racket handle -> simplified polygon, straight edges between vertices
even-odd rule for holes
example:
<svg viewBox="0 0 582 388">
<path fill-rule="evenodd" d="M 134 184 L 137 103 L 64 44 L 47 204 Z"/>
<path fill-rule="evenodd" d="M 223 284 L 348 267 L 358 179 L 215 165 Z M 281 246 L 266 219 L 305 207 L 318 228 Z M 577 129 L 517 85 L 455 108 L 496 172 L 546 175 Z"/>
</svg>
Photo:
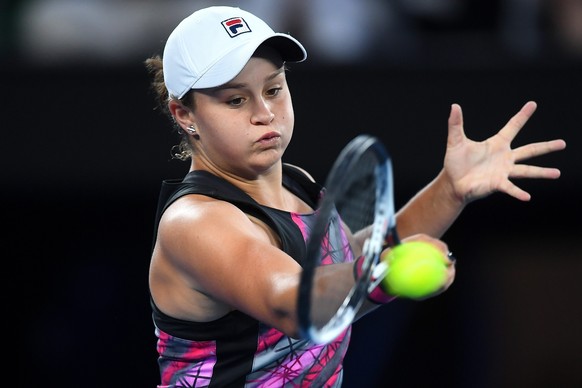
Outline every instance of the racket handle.
<svg viewBox="0 0 582 388">
<path fill-rule="evenodd" d="M 389 294 L 382 288 L 382 282 L 380 282 L 367 294 L 367 299 L 371 302 L 375 304 L 385 304 L 390 302 L 396 298 L 396 297 Z M 355 260 L 354 265 L 354 278 L 357 282 L 360 277 L 362 272 L 362 266 L 364 257 L 361 256 Z M 375 279 L 370 279 L 371 283 L 375 281 Z"/>
<path fill-rule="evenodd" d="M 384 240 L 382 250 L 387 249 L 385 248 L 393 247 L 400 244 L 401 242 L 397 232 L 395 226 L 392 226 L 388 231 Z"/>
</svg>

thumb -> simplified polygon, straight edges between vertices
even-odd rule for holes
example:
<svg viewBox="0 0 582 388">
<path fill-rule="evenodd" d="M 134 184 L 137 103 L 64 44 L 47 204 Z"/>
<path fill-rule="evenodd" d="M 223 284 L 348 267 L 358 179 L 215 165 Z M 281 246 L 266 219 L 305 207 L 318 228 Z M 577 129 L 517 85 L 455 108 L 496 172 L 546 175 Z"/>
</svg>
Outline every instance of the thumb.
<svg viewBox="0 0 582 388">
<path fill-rule="evenodd" d="M 465 136 L 464 132 L 463 123 L 463 117 L 462 110 L 459 104 L 453 103 L 451 106 L 450 114 L 448 120 L 448 130 L 447 147 L 454 147 L 462 142 Z"/>
</svg>

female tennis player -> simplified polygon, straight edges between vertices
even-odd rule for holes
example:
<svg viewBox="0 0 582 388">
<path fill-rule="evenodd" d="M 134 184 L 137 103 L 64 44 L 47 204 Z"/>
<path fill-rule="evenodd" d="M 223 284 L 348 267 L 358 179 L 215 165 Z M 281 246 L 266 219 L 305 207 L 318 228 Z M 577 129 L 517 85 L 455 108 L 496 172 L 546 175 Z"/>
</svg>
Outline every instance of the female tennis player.
<svg viewBox="0 0 582 388">
<path fill-rule="evenodd" d="M 306 49 L 291 35 L 276 33 L 257 16 L 233 7 L 210 7 L 199 10 L 183 20 L 169 36 L 162 55 L 146 59 L 160 106 L 168 115 L 181 137 L 174 156 L 190 162 L 190 170 L 181 182 L 167 181 L 162 186 L 149 279 L 161 378 L 158 387 L 247 386 L 284 386 L 341 387 L 342 362 L 350 340 L 351 326 L 327 344 L 316 344 L 300 334 L 297 313 L 298 292 L 309 226 L 323 188 L 300 168 L 284 164 L 282 159 L 293 133 L 294 113 L 284 64 L 306 60 Z M 397 213 L 397 228 L 402 241 L 425 241 L 437 247 L 446 258 L 448 246 L 438 238 L 448 229 L 468 203 L 497 191 L 526 202 L 531 195 L 514 184 L 510 178 L 558 179 L 560 170 L 522 164 L 517 162 L 566 148 L 563 140 L 544 141 L 511 149 L 511 142 L 536 109 L 535 102 L 528 102 L 497 134 L 480 143 L 465 137 L 461 108 L 452 104 L 443 170 Z M 345 262 L 320 266 L 313 280 L 314 292 L 331 303 L 339 303 L 354 283 L 353 256 L 344 255 Z M 364 315 L 394 298 L 377 288 L 358 312 Z M 455 277 L 455 266 L 448 262 L 447 280 L 433 296 L 447 289 Z M 346 246 L 331 246 L 327 249 L 342 249 Z M 351 252 L 361 247 L 348 247 Z"/>
</svg>

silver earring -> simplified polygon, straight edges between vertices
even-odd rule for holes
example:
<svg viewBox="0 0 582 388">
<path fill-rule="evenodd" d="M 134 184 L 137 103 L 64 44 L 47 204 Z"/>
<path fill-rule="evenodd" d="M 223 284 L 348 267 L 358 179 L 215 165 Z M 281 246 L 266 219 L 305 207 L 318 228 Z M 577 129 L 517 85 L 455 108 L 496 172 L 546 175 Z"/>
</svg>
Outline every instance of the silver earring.
<svg viewBox="0 0 582 388">
<path fill-rule="evenodd" d="M 188 128 L 188 132 L 192 135 L 196 134 L 196 130 L 194 126 L 195 125 L 190 125 Z"/>
</svg>

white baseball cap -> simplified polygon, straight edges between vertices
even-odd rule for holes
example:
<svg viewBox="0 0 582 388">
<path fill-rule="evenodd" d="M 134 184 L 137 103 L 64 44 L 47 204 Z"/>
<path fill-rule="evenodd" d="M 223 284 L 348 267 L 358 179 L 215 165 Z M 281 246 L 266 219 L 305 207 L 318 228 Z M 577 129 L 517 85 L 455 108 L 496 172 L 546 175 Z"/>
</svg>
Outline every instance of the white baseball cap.
<svg viewBox="0 0 582 388">
<path fill-rule="evenodd" d="M 287 34 L 274 32 L 265 22 L 256 16 L 237 7 L 219 6 L 212 6 L 197 11 L 186 18 L 173 30 L 166 43 L 163 54 L 163 63 L 164 81 L 171 97 L 181 98 L 191 89 L 211 88 L 222 85 L 233 79 L 241 71 L 258 47 L 265 42 L 278 51 L 285 62 L 301 62 L 307 58 L 306 50 L 299 41 Z"/>
</svg>

